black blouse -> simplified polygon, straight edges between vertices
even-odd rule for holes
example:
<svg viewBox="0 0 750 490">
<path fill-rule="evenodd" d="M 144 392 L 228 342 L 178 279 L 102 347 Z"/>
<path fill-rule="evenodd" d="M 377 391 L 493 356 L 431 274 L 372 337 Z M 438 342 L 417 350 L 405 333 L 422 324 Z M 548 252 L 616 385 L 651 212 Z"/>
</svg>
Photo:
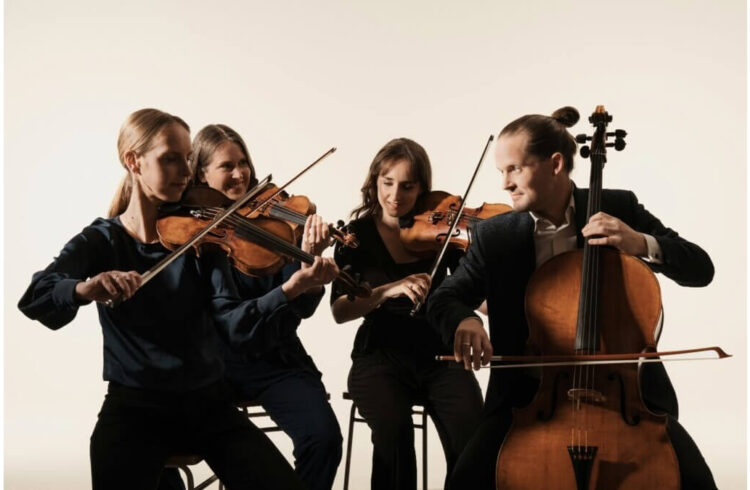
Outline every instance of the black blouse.
<svg viewBox="0 0 750 490">
<path fill-rule="evenodd" d="M 447 353 L 453 350 L 442 344 L 437 331 L 426 322 L 424 306 L 413 318 L 410 314 L 413 304 L 408 297 L 398 297 L 387 300 L 377 308 L 366 314 L 356 336 L 352 353 L 352 358 L 378 350 L 384 350 L 408 355 L 421 360 L 433 359 L 435 355 Z M 407 263 L 396 263 L 390 254 L 378 231 L 373 216 L 368 216 L 351 221 L 347 226 L 350 232 L 355 233 L 361 245 L 356 248 L 350 248 L 337 244 L 334 256 L 337 265 L 341 268 L 348 267 L 349 273 L 358 274 L 360 279 L 367 281 L 374 288 L 419 273 L 429 273 L 435 259 L 432 257 Z M 452 269 L 456 266 L 459 255 L 455 253 L 449 253 L 433 279 L 431 291 L 435 289 L 445 277 L 448 266 Z M 334 283 L 331 296 L 331 303 L 346 293 Z"/>
</svg>

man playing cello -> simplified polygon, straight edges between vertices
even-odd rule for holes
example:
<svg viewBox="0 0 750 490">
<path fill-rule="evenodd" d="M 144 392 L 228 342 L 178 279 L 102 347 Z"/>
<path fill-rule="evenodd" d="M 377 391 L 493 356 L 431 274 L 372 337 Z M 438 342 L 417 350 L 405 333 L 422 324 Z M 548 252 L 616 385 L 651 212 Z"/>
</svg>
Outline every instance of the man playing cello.
<svg viewBox="0 0 750 490">
<path fill-rule="evenodd" d="M 707 253 L 665 226 L 642 206 L 631 191 L 604 190 L 601 197 L 602 209 L 586 222 L 587 189 L 578 189 L 570 178 L 577 144 L 567 129 L 578 121 L 580 115 L 574 108 L 564 107 L 550 116 L 526 115 L 508 124 L 500 133 L 495 152 L 496 164 L 503 178 L 503 186 L 511 195 L 514 211 L 485 220 L 475 231 L 474 240 L 456 272 L 445 280 L 428 302 L 428 320 L 439 329 L 444 341 L 453 343 L 456 360 L 469 369 L 488 363 L 494 351 L 480 318 L 473 312 L 483 300 L 487 301 L 491 337 L 495 348 L 503 354 L 523 354 L 529 333 L 524 306 L 526 286 L 535 270 L 553 256 L 582 247 L 585 239 L 592 245 L 606 245 L 643 260 L 653 271 L 662 273 L 682 286 L 701 287 L 710 283 L 715 271 Z M 497 455 L 512 421 L 512 408 L 526 406 L 534 397 L 539 381 L 535 373 L 525 369 L 499 369 L 492 371 L 485 401 L 485 409 L 479 428 L 459 458 L 447 488 L 494 489 Z M 683 489 L 716 489 L 711 472 L 694 442 L 679 423 L 676 396 L 662 363 L 653 363 L 642 366 L 640 384 L 644 402 L 650 411 L 667 414 L 667 431 L 679 463 L 679 471 Z"/>
</svg>

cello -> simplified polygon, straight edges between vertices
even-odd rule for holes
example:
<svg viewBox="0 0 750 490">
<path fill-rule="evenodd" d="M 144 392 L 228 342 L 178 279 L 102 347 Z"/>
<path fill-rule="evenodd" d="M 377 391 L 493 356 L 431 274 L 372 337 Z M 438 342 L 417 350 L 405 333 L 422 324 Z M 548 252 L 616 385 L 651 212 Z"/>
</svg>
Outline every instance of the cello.
<svg viewBox="0 0 750 490">
<path fill-rule="evenodd" d="M 639 383 L 640 364 L 572 365 L 553 363 L 542 368 L 539 387 L 530 405 L 514 411 L 512 423 L 497 457 L 496 489 L 641 489 L 646 488 L 679 489 L 681 485 L 678 461 L 667 433 L 667 417 L 650 411 L 643 401 Z M 639 259 L 614 250 L 585 243 L 584 249 L 561 254 L 544 263 L 533 275 L 527 287 L 525 302 L 530 348 L 541 359 L 559 357 L 655 353 L 662 316 L 660 288 L 654 273 Z M 593 137 L 577 138 L 591 141 L 591 149 L 581 148 L 581 156 L 592 158 L 587 218 L 601 210 L 602 176 L 607 147 L 624 148 L 625 131 L 607 132 L 606 128 L 612 117 L 599 105 L 589 120 L 595 127 Z M 606 142 L 614 135 L 615 143 Z"/>
</svg>

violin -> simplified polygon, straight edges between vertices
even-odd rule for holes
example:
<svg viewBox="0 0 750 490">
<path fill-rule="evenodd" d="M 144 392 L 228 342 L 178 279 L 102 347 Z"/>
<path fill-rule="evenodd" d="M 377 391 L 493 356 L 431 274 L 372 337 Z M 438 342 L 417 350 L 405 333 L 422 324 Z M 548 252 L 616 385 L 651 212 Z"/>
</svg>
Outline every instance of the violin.
<svg viewBox="0 0 750 490">
<path fill-rule="evenodd" d="M 538 391 L 529 405 L 514 411 L 512 424 L 498 454 L 496 472 L 496 489 L 527 489 L 550 488 L 584 490 L 595 488 L 641 489 L 645 488 L 679 489 L 681 485 L 678 461 L 666 430 L 667 416 L 652 413 L 644 403 L 639 384 L 640 364 L 616 364 L 600 366 L 548 363 L 543 367 Z M 615 250 L 585 243 L 584 249 L 561 254 L 544 263 L 530 279 L 526 294 L 526 312 L 529 328 L 529 347 L 539 359 L 578 356 L 589 358 L 655 353 L 662 312 L 659 283 L 650 268 L 638 259 Z M 623 148 L 625 132 L 608 133 L 605 128 L 612 117 L 599 105 L 589 120 L 596 128 L 591 140 L 591 149 L 581 148 L 581 156 L 591 156 L 591 177 L 587 212 L 589 218 L 601 209 L 602 170 L 606 159 L 606 147 Z M 606 143 L 609 136 L 616 136 L 616 143 Z"/>
<path fill-rule="evenodd" d="M 476 208 L 464 208 L 459 215 L 462 200 L 461 196 L 452 195 L 443 191 L 432 191 L 420 197 L 413 211 L 400 219 L 400 238 L 406 249 L 416 255 L 431 255 L 440 251 L 447 238 L 449 243 L 449 248 L 458 249 L 465 252 L 471 243 L 474 227 L 484 219 L 511 211 L 512 207 L 505 204 L 492 204 L 484 203 Z M 458 222 L 449 239 L 448 234 L 458 216 Z"/>
<path fill-rule="evenodd" d="M 232 203 L 220 192 L 212 198 L 218 203 L 227 205 L 226 209 L 213 205 L 214 218 L 204 226 L 192 227 L 193 235 L 188 235 L 191 224 L 188 220 L 180 220 L 172 226 L 164 225 L 165 234 L 162 243 L 169 248 L 174 247 L 173 251 L 148 270 L 141 275 L 141 282 L 139 287 L 142 287 L 183 254 L 190 250 L 200 251 L 203 243 L 211 243 L 211 238 L 206 236 L 212 232 L 216 235 L 221 236 L 221 231 L 213 232 L 217 227 L 226 221 L 226 225 L 238 220 L 243 223 L 243 231 L 239 235 L 259 235 L 259 231 L 243 221 L 248 219 L 234 213 L 264 189 L 271 181 L 271 175 L 268 175 L 236 201 Z M 355 280 L 343 273 L 338 276 L 349 292 L 349 299 L 353 299 L 356 292 L 369 296 L 371 291 L 366 283 L 361 285 Z M 334 146 L 298 173 L 282 186 L 282 190 L 316 165 L 336 151 Z M 300 252 L 298 259 L 310 263 L 314 261 L 314 256 L 296 248 L 286 250 L 291 254 Z M 177 213 L 182 207 L 178 205 L 166 204 L 161 212 L 162 218 L 169 215 L 169 209 Z M 105 302 L 108 307 L 115 308 L 121 303 L 121 299 L 112 299 Z M 270 243 L 279 237 L 266 237 L 266 241 Z M 223 247 L 219 240 L 213 240 L 215 244 Z M 275 246 L 284 247 L 284 243 L 277 242 Z M 262 207 L 267 202 L 263 201 L 258 206 Z"/>
<path fill-rule="evenodd" d="M 205 247 L 218 247 L 225 251 L 233 265 L 244 274 L 255 276 L 263 276 L 276 273 L 292 259 L 309 264 L 314 263 L 314 256 L 296 247 L 297 237 L 294 231 L 285 221 L 261 216 L 251 219 L 247 217 L 254 210 L 249 206 L 239 208 L 193 246 L 197 254 Z M 157 220 L 157 231 L 161 243 L 170 250 L 176 250 L 202 230 L 218 215 L 234 203 L 221 192 L 206 186 L 197 186 L 187 190 L 179 203 L 170 204 L 160 207 L 160 215 Z M 371 293 L 371 289 L 367 283 L 359 282 L 344 271 L 340 271 L 337 280 L 350 297 L 368 297 Z"/>
<path fill-rule="evenodd" d="M 316 206 L 305 195 L 289 195 L 283 191 L 279 191 L 278 187 L 273 184 L 268 184 L 253 200 L 248 203 L 248 218 L 256 218 L 260 216 L 282 220 L 292 228 L 298 240 L 300 239 L 307 216 L 316 213 Z M 356 236 L 343 230 L 343 221 L 339 220 L 337 228 L 329 224 L 330 236 L 343 245 L 355 249 L 359 244 Z M 267 202 L 259 207 L 258 204 Z"/>
</svg>

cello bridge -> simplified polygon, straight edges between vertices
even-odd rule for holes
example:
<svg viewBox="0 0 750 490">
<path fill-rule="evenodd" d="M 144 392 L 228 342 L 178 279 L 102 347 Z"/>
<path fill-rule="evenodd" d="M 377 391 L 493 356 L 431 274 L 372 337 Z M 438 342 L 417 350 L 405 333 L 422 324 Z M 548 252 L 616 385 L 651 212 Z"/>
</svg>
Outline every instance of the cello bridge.
<svg viewBox="0 0 750 490">
<path fill-rule="evenodd" d="M 602 403 L 606 401 L 606 397 L 598 390 L 590 389 L 574 388 L 576 389 L 569 389 L 567 393 L 568 399 L 575 402 L 578 407 L 582 403 Z"/>
</svg>

